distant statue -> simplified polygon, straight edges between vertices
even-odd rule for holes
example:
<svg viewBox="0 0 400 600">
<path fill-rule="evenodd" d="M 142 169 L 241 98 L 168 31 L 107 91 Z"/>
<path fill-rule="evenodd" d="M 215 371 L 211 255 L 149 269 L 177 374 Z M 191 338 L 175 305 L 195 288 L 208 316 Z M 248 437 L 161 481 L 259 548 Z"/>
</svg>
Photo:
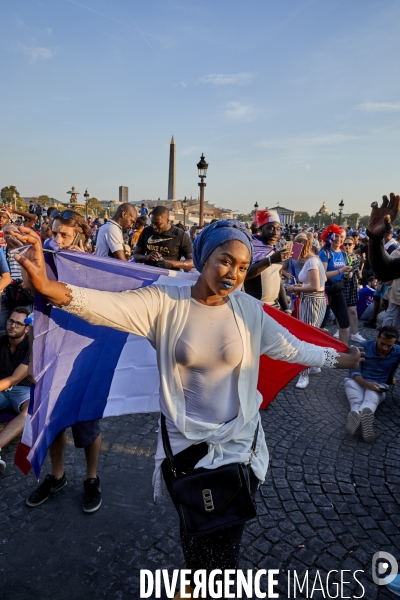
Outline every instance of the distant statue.
<svg viewBox="0 0 400 600">
<path fill-rule="evenodd" d="M 320 212 L 325 215 L 327 215 L 329 212 L 325 201 L 323 201 L 322 206 L 320 209 Z"/>
</svg>

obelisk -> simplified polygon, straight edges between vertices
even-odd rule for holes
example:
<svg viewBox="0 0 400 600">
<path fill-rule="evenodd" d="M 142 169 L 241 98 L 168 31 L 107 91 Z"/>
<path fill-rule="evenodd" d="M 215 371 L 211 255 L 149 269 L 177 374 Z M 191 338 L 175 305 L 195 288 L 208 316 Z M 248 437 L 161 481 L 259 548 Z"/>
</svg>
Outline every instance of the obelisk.
<svg viewBox="0 0 400 600">
<path fill-rule="evenodd" d="M 168 194 L 168 200 L 176 200 L 176 148 L 173 135 L 170 144 L 170 148 L 169 171 Z"/>
</svg>

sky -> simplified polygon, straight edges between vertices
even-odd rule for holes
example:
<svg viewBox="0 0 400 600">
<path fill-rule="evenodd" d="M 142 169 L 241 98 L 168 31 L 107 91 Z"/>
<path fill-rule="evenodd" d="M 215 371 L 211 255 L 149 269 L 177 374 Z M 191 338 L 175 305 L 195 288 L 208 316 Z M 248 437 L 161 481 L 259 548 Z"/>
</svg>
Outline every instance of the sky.
<svg viewBox="0 0 400 600">
<path fill-rule="evenodd" d="M 203 151 L 209 165 L 205 198 L 218 206 L 249 213 L 257 201 L 261 208 L 279 206 L 315 214 L 325 200 L 330 211 L 338 212 L 338 203 L 343 199 L 346 213 L 368 214 L 370 203 L 391 192 L 400 193 L 400 68 L 398 34 L 400 11 L 399 0 L 249 0 L 245 2 L 221 0 L 81 0 L 3 0 L 0 4 L 0 66 L 3 83 L 0 96 L 0 187 L 15 184 L 22 196 L 46 194 L 66 202 L 71 185 L 101 200 L 117 199 L 119 185 L 128 185 L 130 202 L 167 197 L 170 138 L 174 135 L 177 152 L 177 197 L 198 197 L 197 163 Z"/>
</svg>

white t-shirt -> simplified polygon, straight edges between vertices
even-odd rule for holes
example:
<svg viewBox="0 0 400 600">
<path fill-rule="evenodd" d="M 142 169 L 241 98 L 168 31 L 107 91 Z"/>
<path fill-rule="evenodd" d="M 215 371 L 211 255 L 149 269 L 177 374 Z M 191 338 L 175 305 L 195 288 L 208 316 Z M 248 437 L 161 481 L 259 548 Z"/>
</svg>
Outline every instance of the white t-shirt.
<svg viewBox="0 0 400 600">
<path fill-rule="evenodd" d="M 299 274 L 298 280 L 304 285 L 310 284 L 309 270 L 319 270 L 320 286 L 318 291 L 324 291 L 324 284 L 326 280 L 326 276 L 323 264 L 319 258 L 315 257 L 308 258 Z"/>
<path fill-rule="evenodd" d="M 97 238 L 95 255 L 100 256 L 110 256 L 114 251 L 123 250 L 123 244 L 124 244 L 122 228 L 118 224 L 112 220 L 108 220 L 99 230 Z"/>
</svg>

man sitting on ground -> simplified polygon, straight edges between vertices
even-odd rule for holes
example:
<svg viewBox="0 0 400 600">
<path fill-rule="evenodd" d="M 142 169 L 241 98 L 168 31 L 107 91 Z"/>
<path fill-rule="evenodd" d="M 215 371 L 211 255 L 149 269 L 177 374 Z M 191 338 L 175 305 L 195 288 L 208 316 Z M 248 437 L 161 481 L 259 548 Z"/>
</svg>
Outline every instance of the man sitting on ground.
<svg viewBox="0 0 400 600">
<path fill-rule="evenodd" d="M 0 433 L 0 450 L 22 433 L 24 427 L 29 404 L 31 383 L 28 377 L 29 351 L 29 341 L 28 337 L 29 327 L 24 322 L 30 311 L 24 307 L 17 307 L 11 313 L 6 323 L 6 334 L 0 337 L 0 410 L 10 408 L 18 414 L 15 418 L 6 425 Z M 0 456 L 0 472 L 7 466 Z"/>
<path fill-rule="evenodd" d="M 394 374 L 400 362 L 400 346 L 396 345 L 398 334 L 396 328 L 389 326 L 385 326 L 379 329 L 377 339 L 364 342 L 362 346 L 365 353 L 365 360 L 359 364 L 359 368 L 349 371 L 349 378 L 345 378 L 345 392 L 350 404 L 350 411 L 347 418 L 346 431 L 352 435 L 361 427 L 364 442 L 373 443 L 377 437 L 374 431 L 374 414 L 378 406 L 386 397 L 386 390 L 395 383 Z"/>
</svg>

